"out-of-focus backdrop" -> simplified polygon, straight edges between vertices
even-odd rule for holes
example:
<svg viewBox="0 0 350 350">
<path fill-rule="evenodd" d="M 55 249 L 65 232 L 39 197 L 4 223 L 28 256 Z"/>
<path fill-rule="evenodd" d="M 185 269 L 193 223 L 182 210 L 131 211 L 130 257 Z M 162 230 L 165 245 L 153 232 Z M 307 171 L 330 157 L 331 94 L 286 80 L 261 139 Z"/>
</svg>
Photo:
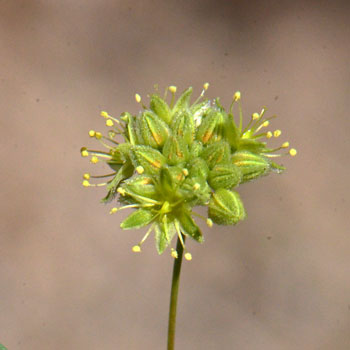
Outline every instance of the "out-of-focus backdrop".
<svg viewBox="0 0 350 350">
<path fill-rule="evenodd" d="M 159 257 L 150 238 L 139 255 L 132 253 L 131 248 L 143 236 L 143 231 L 120 231 L 119 224 L 125 213 L 109 216 L 109 207 L 98 203 L 105 193 L 104 189 L 82 188 L 83 172 L 103 173 L 106 169 L 80 157 L 80 147 L 97 145 L 88 136 L 89 129 L 106 130 L 99 112 L 105 110 L 117 116 L 124 111 L 139 112 L 134 97 L 136 91 L 146 100 L 156 82 L 162 89 L 171 83 L 181 90 L 192 84 L 198 96 L 204 82 L 211 82 L 207 97 L 221 96 L 223 105 L 229 106 L 233 93 L 240 89 L 246 118 L 266 104 L 269 113 L 278 115 L 271 125 L 283 131 L 276 143 L 288 140 L 298 151 L 297 158 L 285 157 L 280 161 L 289 169 L 282 175 L 273 175 L 238 188 L 248 212 L 248 219 L 235 227 L 204 228 L 206 243 L 187 242 L 194 260 L 184 263 L 180 289 L 176 345 L 178 349 L 269 350 L 345 350 L 350 349 L 350 274 L 349 187 L 350 7 L 347 1 L 154 1 L 78 0 L 72 1 L 6 0 L 0 1 L 0 189 L 0 341 L 11 350 L 165 349 L 172 260 L 168 252 Z"/>
</svg>

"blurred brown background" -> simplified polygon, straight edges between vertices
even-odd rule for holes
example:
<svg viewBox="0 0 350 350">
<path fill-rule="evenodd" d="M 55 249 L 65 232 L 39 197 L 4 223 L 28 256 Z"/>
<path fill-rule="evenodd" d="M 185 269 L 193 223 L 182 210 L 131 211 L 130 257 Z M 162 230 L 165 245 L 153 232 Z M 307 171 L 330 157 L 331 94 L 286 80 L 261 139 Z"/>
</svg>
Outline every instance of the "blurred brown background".
<svg viewBox="0 0 350 350">
<path fill-rule="evenodd" d="M 162 88 L 172 83 L 182 90 L 191 84 L 199 95 L 203 82 L 210 81 L 209 97 L 221 96 L 224 105 L 229 106 L 232 94 L 240 89 L 246 118 L 266 104 L 270 113 L 279 115 L 272 125 L 283 130 L 281 141 L 289 140 L 299 152 L 297 157 L 281 159 L 289 170 L 281 176 L 273 175 L 239 188 L 248 212 L 248 219 L 235 227 L 205 228 L 206 244 L 188 243 L 194 260 L 184 263 L 180 289 L 177 336 L 177 349 L 269 350 L 282 349 L 350 350 L 350 279 L 349 186 L 350 8 L 348 1 L 154 1 L 65 0 L 61 1 L 1 0 L 0 5 L 0 157 L 1 161 L 0 278 L 0 342 L 12 350 L 104 349 L 165 349 L 172 260 L 168 253 L 158 257 L 151 238 L 140 255 L 132 254 L 131 247 L 143 236 L 143 231 L 120 231 L 119 225 L 122 214 L 108 216 L 109 208 L 99 203 L 105 189 L 86 189 L 81 186 L 82 173 L 94 171 L 88 161 L 80 157 L 79 148 L 84 145 L 97 145 L 87 134 L 89 129 L 106 130 L 99 113 L 103 108 L 116 116 L 126 110 L 136 114 L 139 108 L 133 97 L 137 91 L 145 98 L 157 82 Z M 104 173 L 103 165 L 95 165 L 97 173 Z"/>
</svg>

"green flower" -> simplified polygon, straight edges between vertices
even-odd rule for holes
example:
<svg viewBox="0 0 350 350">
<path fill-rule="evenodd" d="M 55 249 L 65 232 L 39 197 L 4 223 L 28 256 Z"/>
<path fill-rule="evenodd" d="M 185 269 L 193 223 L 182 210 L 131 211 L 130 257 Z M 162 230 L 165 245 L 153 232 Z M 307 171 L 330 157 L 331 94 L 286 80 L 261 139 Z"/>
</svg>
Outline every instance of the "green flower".
<svg viewBox="0 0 350 350">
<path fill-rule="evenodd" d="M 93 176 L 84 173 L 83 186 L 106 186 L 108 194 L 101 200 L 106 203 L 116 200 L 123 206 L 111 208 L 110 213 L 114 214 L 120 210 L 131 208 L 135 210 L 119 225 L 124 229 L 148 228 L 140 243 L 133 247 L 133 252 L 139 252 L 143 243 L 150 234 L 154 231 L 157 251 L 160 255 L 171 244 L 174 236 L 178 236 L 184 247 L 184 236 L 188 236 L 198 242 L 203 242 L 203 235 L 193 216 L 204 220 L 210 228 L 215 223 L 221 225 L 233 225 L 245 218 L 245 210 L 239 195 L 235 190 L 244 182 L 256 179 L 273 171 L 280 173 L 284 168 L 270 160 L 283 155 L 277 151 L 290 147 L 288 141 L 276 148 L 267 147 L 267 139 L 280 136 L 281 130 L 263 132 L 272 118 L 264 118 L 265 110 L 253 114 L 249 123 L 244 127 L 239 91 L 235 93 L 228 114 L 221 105 L 218 98 L 211 102 L 203 97 L 210 84 L 206 83 L 202 92 L 195 102 L 191 104 L 192 88 L 186 89 L 175 102 L 176 87 L 170 86 L 163 97 L 157 92 L 150 96 L 150 104 L 147 108 L 142 102 L 140 95 L 135 94 L 136 101 L 142 105 L 142 110 L 137 116 L 126 112 L 116 119 L 105 112 L 100 113 L 106 120 L 106 126 L 110 128 L 106 136 L 93 130 L 89 130 L 89 136 L 98 140 L 106 151 L 100 151 L 81 148 L 81 156 L 90 158 L 92 164 L 103 161 L 113 170 L 107 175 Z M 206 206 L 208 210 L 208 218 L 203 217 L 192 209 L 197 206 Z M 236 124 L 232 109 L 238 103 L 239 121 Z M 90 179 L 108 178 L 107 182 L 91 184 Z M 171 94 L 170 105 L 166 102 L 168 90 Z M 171 247 L 171 255 L 176 258 L 178 253 Z M 186 252 L 184 257 L 191 260 L 191 254 Z M 293 156 L 297 153 L 291 148 L 289 154 Z"/>
</svg>

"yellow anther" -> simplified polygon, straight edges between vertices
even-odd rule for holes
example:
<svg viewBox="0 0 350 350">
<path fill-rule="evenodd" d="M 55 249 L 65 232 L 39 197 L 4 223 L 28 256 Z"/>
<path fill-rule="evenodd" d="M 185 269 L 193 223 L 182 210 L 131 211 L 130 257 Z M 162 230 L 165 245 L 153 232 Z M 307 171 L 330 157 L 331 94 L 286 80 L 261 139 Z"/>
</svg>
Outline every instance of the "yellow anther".
<svg viewBox="0 0 350 350">
<path fill-rule="evenodd" d="M 281 147 L 284 148 L 288 148 L 289 146 L 289 142 L 284 142 Z"/>
<path fill-rule="evenodd" d="M 239 101 L 241 98 L 241 94 L 238 90 L 237 93 L 236 91 L 233 97 L 234 102 L 235 101 Z"/>
<path fill-rule="evenodd" d="M 188 176 L 189 174 L 189 173 L 188 169 L 184 168 L 182 171 L 182 173 L 185 175 L 183 176 Z"/>
<path fill-rule="evenodd" d="M 119 208 L 115 207 L 111 209 L 109 213 L 111 214 L 115 214 L 118 210 L 118 209 Z"/>
<path fill-rule="evenodd" d="M 127 120 L 128 122 L 128 115 L 123 115 L 119 117 L 121 118 L 120 119 L 126 122 Z"/>
<path fill-rule="evenodd" d="M 175 86 L 169 86 L 169 88 L 168 88 L 170 92 L 175 94 L 177 90 L 177 87 Z"/>
<path fill-rule="evenodd" d="M 177 251 L 172 248 L 171 251 L 171 256 L 176 259 L 177 257 L 178 259 L 178 255 Z"/>
<path fill-rule="evenodd" d="M 268 131 L 266 134 L 266 138 L 268 138 L 268 139 L 272 137 L 273 135 L 271 131 Z"/>
<path fill-rule="evenodd" d="M 81 150 L 81 153 L 82 157 L 88 157 L 89 155 L 89 153 L 85 147 L 84 146 Z"/>
<path fill-rule="evenodd" d="M 85 173 L 83 176 L 84 179 L 89 180 L 90 178 L 90 174 L 89 173 Z"/>
<path fill-rule="evenodd" d="M 297 154 L 297 150 L 293 148 L 291 149 L 290 149 L 289 153 L 291 156 L 295 156 Z"/>
<path fill-rule="evenodd" d="M 123 197 L 125 194 L 125 190 L 123 188 L 119 187 L 117 190 L 117 192 L 121 194 Z"/>
<path fill-rule="evenodd" d="M 199 183 L 195 183 L 193 186 L 193 190 L 198 190 L 200 188 L 200 184 Z"/>
<path fill-rule="evenodd" d="M 275 130 L 273 134 L 275 136 L 273 137 L 277 137 L 276 138 L 280 136 L 282 132 L 280 131 L 282 130 Z"/>
<path fill-rule="evenodd" d="M 140 103 L 141 101 L 141 96 L 139 94 L 135 94 L 135 99 L 137 103 Z"/>
<path fill-rule="evenodd" d="M 207 81 L 203 86 L 204 90 L 208 90 L 209 86 L 209 84 Z"/>
<path fill-rule="evenodd" d="M 94 130 L 90 130 L 89 132 L 89 136 L 91 137 L 95 137 L 96 132 Z"/>
<path fill-rule="evenodd" d="M 109 118 L 110 117 L 108 113 L 105 111 L 101 111 L 100 115 L 105 118 Z"/>
<path fill-rule="evenodd" d="M 209 218 L 207 218 L 206 222 L 207 226 L 211 228 L 213 225 L 213 221 Z"/>
<path fill-rule="evenodd" d="M 99 160 L 97 156 L 92 156 L 91 159 L 91 163 L 95 164 L 98 163 Z"/>
<path fill-rule="evenodd" d="M 106 126 L 110 127 L 114 125 L 113 121 L 111 119 L 107 119 L 106 122 Z"/>
<path fill-rule="evenodd" d="M 259 119 L 260 117 L 260 115 L 259 114 L 255 112 L 255 113 L 252 114 L 252 119 L 255 120 Z"/>
<path fill-rule="evenodd" d="M 138 245 L 136 245 L 132 247 L 132 251 L 136 253 L 141 252 L 141 247 Z"/>
<path fill-rule="evenodd" d="M 266 121 L 262 123 L 263 128 L 264 127 L 267 127 L 270 123 L 267 119 Z"/>
<path fill-rule="evenodd" d="M 100 132 L 96 132 L 95 134 L 95 138 L 97 139 L 101 139 L 102 138 L 102 134 Z"/>
<path fill-rule="evenodd" d="M 84 180 L 82 183 L 83 186 L 85 187 L 89 187 L 90 185 L 89 181 L 88 180 Z"/>
<path fill-rule="evenodd" d="M 135 169 L 138 174 L 140 174 L 144 173 L 144 168 L 141 166 L 137 166 Z"/>
<path fill-rule="evenodd" d="M 189 261 L 192 260 L 192 256 L 188 251 L 187 254 L 186 252 L 184 256 L 185 258 L 185 259 Z"/>
</svg>

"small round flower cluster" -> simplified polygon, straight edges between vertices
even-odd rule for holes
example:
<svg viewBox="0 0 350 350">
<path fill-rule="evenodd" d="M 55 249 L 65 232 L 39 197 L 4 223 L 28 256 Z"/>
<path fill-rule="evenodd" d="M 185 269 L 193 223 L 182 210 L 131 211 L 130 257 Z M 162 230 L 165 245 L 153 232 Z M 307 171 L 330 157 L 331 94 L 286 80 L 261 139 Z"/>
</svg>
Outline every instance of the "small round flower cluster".
<svg viewBox="0 0 350 350">
<path fill-rule="evenodd" d="M 111 116 L 106 112 L 100 112 L 109 130 L 107 136 L 93 130 L 89 130 L 89 136 L 96 139 L 105 147 L 107 151 L 99 151 L 81 148 L 81 156 L 90 158 L 91 163 L 106 162 L 112 170 L 110 174 L 99 176 L 84 174 L 83 186 L 106 186 L 108 192 L 102 202 L 109 202 L 117 198 L 122 206 L 110 209 L 111 215 L 122 209 L 132 208 L 136 209 L 119 225 L 124 229 L 133 229 L 149 226 L 147 232 L 140 242 L 131 249 L 135 252 L 140 252 L 142 244 L 151 232 L 155 233 L 156 247 L 159 255 L 170 245 L 174 236 L 178 236 L 185 250 L 185 259 L 190 260 L 192 255 L 185 249 L 185 238 L 188 236 L 199 242 L 203 241 L 202 233 L 193 217 L 204 219 L 208 226 L 212 227 L 214 223 L 220 225 L 233 225 L 246 217 L 245 209 L 238 193 L 234 190 L 241 184 L 268 174 L 273 171 L 279 173 L 285 168 L 273 162 L 272 158 L 287 154 L 295 156 L 297 152 L 292 148 L 287 152 L 277 152 L 289 148 L 289 142 L 284 142 L 279 148 L 269 148 L 265 140 L 282 135 L 280 130 L 264 131 L 269 126 L 271 118 L 264 118 L 265 108 L 259 113 L 253 113 L 248 124 L 244 127 L 240 101 L 241 97 L 240 92 L 236 92 L 228 112 L 221 105 L 218 98 L 211 102 L 203 97 L 210 84 L 206 83 L 198 99 L 191 104 L 192 87 L 185 90 L 179 98 L 175 100 L 176 86 L 169 86 L 162 98 L 158 92 L 150 96 L 150 107 L 145 107 L 139 94 L 135 94 L 135 100 L 142 105 L 142 110 L 137 116 L 126 112 L 118 119 Z M 204 217 L 193 210 L 197 206 L 208 206 L 208 218 Z M 108 182 L 91 184 L 90 179 L 107 178 Z M 236 122 L 232 111 L 235 104 L 238 104 L 238 120 Z M 166 101 L 168 92 L 172 93 L 170 105 Z M 171 255 L 177 259 L 177 252 L 171 247 Z"/>
</svg>

